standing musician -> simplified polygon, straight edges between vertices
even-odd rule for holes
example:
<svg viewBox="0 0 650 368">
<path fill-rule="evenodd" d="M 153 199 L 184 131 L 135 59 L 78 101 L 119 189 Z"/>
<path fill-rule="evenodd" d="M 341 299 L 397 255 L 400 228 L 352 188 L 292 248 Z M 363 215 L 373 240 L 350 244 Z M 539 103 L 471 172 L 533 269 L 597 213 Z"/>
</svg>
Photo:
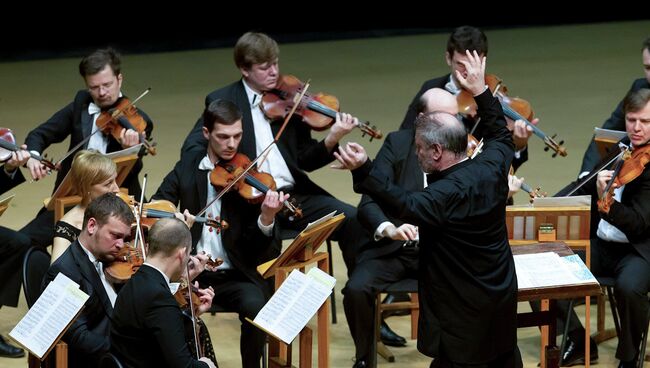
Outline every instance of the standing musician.
<svg viewBox="0 0 650 368">
<path fill-rule="evenodd" d="M 370 195 L 385 211 L 419 228 L 420 243 L 419 247 L 420 267 L 419 273 L 420 317 L 418 331 L 418 351 L 435 358 L 431 367 L 475 366 L 480 367 L 522 367 L 516 341 L 517 281 L 513 258 L 508 241 L 504 214 L 508 192 L 507 177 L 513 156 L 513 144 L 499 102 L 485 86 L 485 60 L 475 50 L 473 54 L 466 50 L 466 57 L 460 61 L 466 73 L 454 73 L 460 85 L 474 95 L 485 132 L 485 145 L 481 154 L 471 160 L 466 157 L 467 134 L 464 126 L 455 116 L 444 112 L 435 112 L 421 115 L 416 119 L 414 141 L 420 166 L 428 175 L 428 186 L 422 191 L 408 191 L 391 182 L 386 173 L 374 168 L 361 145 L 352 143 L 340 148 L 337 158 L 344 166 L 352 171 L 355 191 Z"/>
<path fill-rule="evenodd" d="M 41 153 L 52 144 L 60 142 L 70 136 L 70 150 L 98 129 L 96 122 L 100 115 L 110 110 L 122 97 L 121 87 L 123 80 L 120 55 L 112 48 L 99 49 L 84 57 L 79 64 L 79 70 L 87 89 L 78 91 L 73 101 L 28 134 L 25 141 L 29 150 Z M 140 138 L 139 133 L 131 129 L 123 129 L 119 140 L 100 132 L 92 135 L 88 141 L 79 148 L 94 149 L 102 153 L 114 152 L 139 144 Z M 29 235 L 33 244 L 45 247 L 51 244 L 53 234 L 54 213 L 43 208 L 33 220 L 21 230 Z M 130 194 L 139 196 L 141 190 L 138 180 L 138 175 L 143 166 L 140 158 L 123 184 L 128 189 Z M 40 162 L 31 158 L 27 164 L 33 179 L 37 180 L 42 178 L 49 172 Z M 71 160 L 63 160 L 54 187 L 57 188 L 71 167 Z M 145 135 L 149 137 L 153 128 L 153 124 L 147 115 L 137 110 L 146 122 Z"/>
<path fill-rule="evenodd" d="M 170 283 L 179 281 L 185 274 L 192 245 L 191 233 L 185 223 L 175 218 L 166 218 L 160 220 L 153 225 L 149 233 L 148 256 L 144 264 L 121 290 L 115 303 L 111 327 L 111 350 L 125 367 L 216 367 L 215 363 L 206 357 L 202 357 L 197 360 L 192 357 L 185 340 L 183 315 L 172 293 Z M 200 296 L 200 305 L 197 309 L 197 315 L 207 311 L 210 307 L 214 293 L 212 289 L 205 289 Z"/>
<path fill-rule="evenodd" d="M 642 334 L 646 327 L 649 305 L 647 295 L 650 290 L 650 167 L 643 165 L 643 161 L 635 160 L 635 151 L 648 149 L 650 140 L 650 89 L 645 88 L 628 92 L 622 103 L 622 110 L 625 115 L 625 129 L 633 149 L 631 158 L 623 162 L 622 173 L 627 165 L 637 165 L 634 179 L 623 185 L 613 184 L 613 194 L 602 199 L 604 190 L 609 182 L 614 178 L 612 170 L 603 170 L 593 179 L 581 188 L 578 194 L 590 194 L 601 199 L 598 207 L 599 221 L 591 222 L 596 229 L 597 238 L 592 239 L 591 253 L 592 252 L 591 270 L 595 276 L 610 276 L 616 279 L 614 288 L 620 320 L 621 332 L 618 337 L 616 356 L 620 361 L 619 368 L 636 367 L 636 359 L 645 359 L 637 356 Z M 567 366 L 584 362 L 584 328 L 573 311 L 569 326 L 569 341 L 562 359 L 562 365 Z M 566 310 L 564 303 L 558 303 L 558 307 L 562 307 Z M 567 316 L 560 309 L 559 316 Z M 596 345 L 592 344 L 592 352 Z"/>
<path fill-rule="evenodd" d="M 30 244 L 27 236 L 21 233 L 0 225 L 0 280 L 2 280 L 2 287 L 0 287 L 0 306 L 8 306 L 17 307 L 18 303 L 21 284 L 21 277 L 20 272 L 22 265 L 22 259 Z M 19 168 L 27 162 L 30 156 L 26 150 L 26 146 L 23 145 L 20 150 L 13 152 L 10 157 L 2 166 L 0 170 L 0 194 L 4 193 L 25 181 L 25 179 Z M 24 357 L 24 350 L 8 343 L 0 335 L 0 357 L 11 357 L 13 358 Z"/>
<path fill-rule="evenodd" d="M 640 78 L 635 80 L 630 88 L 629 92 L 637 91 L 644 88 L 650 88 L 650 36 L 642 43 L 642 62 L 644 70 L 645 78 Z M 592 140 L 584 154 L 579 177 L 586 175 L 595 168 L 600 159 L 596 143 L 592 138 Z M 622 131 L 626 131 L 625 118 L 623 111 L 623 100 L 617 106 L 608 119 L 603 123 L 602 128 L 606 129 Z"/>
<path fill-rule="evenodd" d="M 464 66 L 467 61 L 464 50 L 475 50 L 482 58 L 488 55 L 488 39 L 482 30 L 471 26 L 460 26 L 452 31 L 447 43 L 445 59 L 450 68 L 450 74 L 424 82 L 408 108 L 400 129 L 412 128 L 417 114 L 417 109 L 421 95 L 426 91 L 432 88 L 442 88 L 457 96 L 462 88 L 457 77 L 457 72 L 465 77 L 466 73 Z M 512 134 L 515 145 L 515 152 L 512 166 L 515 171 L 528 159 L 527 143 L 532 133 L 532 128 L 526 126 L 524 122 L 519 120 L 514 122 Z M 474 122 L 462 119 L 469 131 L 473 127 Z M 475 135 L 480 139 L 483 134 L 477 134 L 484 129 L 479 125 Z M 538 119 L 533 119 L 532 123 L 537 125 Z"/>
<path fill-rule="evenodd" d="M 253 319 L 269 298 L 270 293 L 265 282 L 256 270 L 257 265 L 267 261 L 273 238 L 274 218 L 288 196 L 271 190 L 267 192 L 261 206 L 250 204 L 236 192 L 228 192 L 221 199 L 214 201 L 218 192 L 211 183 L 210 176 L 216 165 L 226 163 L 236 155 L 242 135 L 242 114 L 234 103 L 226 100 L 214 100 L 206 108 L 201 119 L 203 139 L 208 145 L 200 144 L 194 149 L 183 154 L 173 169 L 164 179 L 153 199 L 166 199 L 196 215 L 206 205 L 211 203 L 206 215 L 215 217 L 219 216 L 229 224 L 229 228 L 220 232 L 197 223 L 192 226 L 192 253 L 204 251 L 223 260 L 223 264 L 214 271 L 204 271 L 197 280 L 203 285 L 213 286 L 215 292 L 214 303 L 237 312 L 242 323 L 240 345 L 243 367 L 259 367 L 265 336 L 262 331 L 245 321 L 245 317 Z"/>
<path fill-rule="evenodd" d="M 92 200 L 108 192 L 116 193 L 119 189 L 115 181 L 117 175 L 116 168 L 116 164 L 108 157 L 94 150 L 82 150 L 76 154 L 71 165 L 70 174 L 82 198 L 80 203 L 68 211 L 55 225 L 55 232 L 53 243 L 51 262 L 53 263 L 76 239 L 80 233 L 82 228 L 85 209 Z"/>
<path fill-rule="evenodd" d="M 270 174 L 275 178 L 278 188 L 291 193 L 294 198 L 302 207 L 303 217 L 290 222 L 280 217 L 280 227 L 301 230 L 309 223 L 335 210 L 345 213 L 346 218 L 333 234 L 333 239 L 339 242 L 348 271 L 352 271 L 357 246 L 368 241 L 367 236 L 356 219 L 356 208 L 335 198 L 311 181 L 305 172 L 318 169 L 329 163 L 334 159 L 332 154 L 336 148 L 340 139 L 348 133 L 358 124 L 358 120 L 350 121 L 337 119 L 323 140 L 318 142 L 312 138 L 310 127 L 295 117 L 288 125 L 259 170 Z M 210 93 L 206 98 L 206 106 L 216 99 L 226 99 L 236 104 L 243 114 L 242 122 L 243 132 L 240 151 L 251 158 L 256 157 L 271 143 L 282 125 L 282 121 L 269 121 L 264 115 L 261 102 L 264 93 L 275 88 L 279 80 L 279 48 L 275 40 L 263 33 L 249 32 L 240 37 L 235 46 L 234 53 L 235 64 L 242 74 L 242 79 Z M 202 137 L 202 122 L 199 120 L 184 142 L 182 153 L 186 154 L 196 147 L 205 146 L 205 141 Z"/>
<path fill-rule="evenodd" d="M 373 315 L 375 295 L 387 285 L 406 278 L 417 278 L 418 268 L 418 247 L 416 242 L 419 238 L 417 227 L 412 224 L 390 214 L 368 194 L 364 194 L 358 207 L 358 216 L 361 223 L 374 234 L 374 241 L 362 249 L 358 257 L 357 264 L 342 292 L 344 296 L 343 302 L 347 320 L 356 348 L 356 357 L 355 368 L 373 366 L 374 357 L 371 353 L 373 338 L 367 331 L 372 331 L 375 320 Z M 386 174 L 390 182 L 406 190 L 421 191 L 426 187 L 426 177 L 419 165 L 415 151 L 413 129 L 404 129 L 389 134 L 373 162 L 373 168 Z M 443 111 L 455 116 L 458 112 L 456 98 L 444 89 L 434 88 L 423 94 L 421 104 L 424 113 L 435 111 Z M 380 333 L 383 342 L 386 333 Z"/>
</svg>

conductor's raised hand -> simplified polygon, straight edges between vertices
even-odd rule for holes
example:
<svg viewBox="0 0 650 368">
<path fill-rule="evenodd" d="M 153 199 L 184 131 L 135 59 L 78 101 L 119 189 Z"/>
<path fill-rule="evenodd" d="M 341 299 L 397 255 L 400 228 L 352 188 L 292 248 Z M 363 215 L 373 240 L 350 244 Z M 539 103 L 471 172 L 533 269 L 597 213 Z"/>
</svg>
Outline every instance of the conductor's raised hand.
<svg viewBox="0 0 650 368">
<path fill-rule="evenodd" d="M 456 77 L 463 88 L 468 91 L 474 96 L 478 96 L 486 89 L 485 78 L 486 58 L 480 56 L 474 49 L 473 53 L 466 49 L 467 61 L 459 59 L 459 62 L 463 64 L 466 70 L 466 76 L 464 77 L 459 71 L 455 71 Z"/>
<path fill-rule="evenodd" d="M 367 161 L 368 157 L 366 153 L 364 148 L 360 145 L 354 142 L 350 142 L 343 146 L 339 146 L 338 152 L 334 152 L 333 154 L 335 157 L 342 165 L 345 169 L 352 170 L 359 168 L 361 166 Z"/>
</svg>

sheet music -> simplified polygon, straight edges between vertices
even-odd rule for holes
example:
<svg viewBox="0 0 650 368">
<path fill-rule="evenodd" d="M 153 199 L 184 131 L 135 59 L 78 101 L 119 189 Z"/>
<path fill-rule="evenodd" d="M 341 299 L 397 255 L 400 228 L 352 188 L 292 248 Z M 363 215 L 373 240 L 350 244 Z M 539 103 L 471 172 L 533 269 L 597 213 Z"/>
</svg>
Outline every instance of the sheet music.
<svg viewBox="0 0 650 368">
<path fill-rule="evenodd" d="M 14 340 L 41 359 L 69 325 L 81 309 L 89 296 L 79 289 L 79 285 L 60 272 L 43 292 L 34 305 L 29 309 L 27 313 L 12 330 L 8 335 Z"/>
<path fill-rule="evenodd" d="M 319 219 L 315 220 L 314 222 L 310 222 L 303 231 L 309 230 L 310 229 L 328 220 L 334 216 L 336 212 L 336 210 L 326 215 L 325 215 Z"/>
<path fill-rule="evenodd" d="M 296 337 L 329 296 L 337 280 L 318 268 L 312 268 L 306 275 L 298 270 L 293 270 L 271 298 L 254 319 L 256 324 L 288 344 Z"/>
<path fill-rule="evenodd" d="M 594 131 L 595 139 L 605 140 L 609 141 L 618 142 L 628 134 L 624 131 L 613 130 L 596 127 L 595 126 Z"/>
<path fill-rule="evenodd" d="M 597 282 L 594 277 L 580 258 L 576 255 L 565 257 L 561 257 L 553 252 L 545 252 L 543 253 L 527 254 L 514 256 L 515 265 L 519 289 L 527 289 L 537 287 L 541 287 L 565 285 L 589 283 Z"/>
</svg>

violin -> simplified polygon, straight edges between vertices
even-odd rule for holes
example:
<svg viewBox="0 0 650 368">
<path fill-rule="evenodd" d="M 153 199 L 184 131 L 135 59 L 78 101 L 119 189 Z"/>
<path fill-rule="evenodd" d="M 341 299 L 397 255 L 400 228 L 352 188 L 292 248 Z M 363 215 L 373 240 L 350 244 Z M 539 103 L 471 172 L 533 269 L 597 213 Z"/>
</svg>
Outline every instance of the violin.
<svg viewBox="0 0 650 368">
<path fill-rule="evenodd" d="M 13 152 L 21 150 L 21 148 L 16 145 L 15 137 L 11 129 L 5 128 L 0 128 L 0 162 L 4 162 L 10 159 Z M 36 154 L 32 152 L 29 152 L 30 156 L 36 160 L 37 160 L 47 168 L 51 170 L 59 170 L 60 166 L 59 164 L 55 164 L 41 156 Z"/>
<path fill-rule="evenodd" d="M 264 93 L 261 104 L 263 112 L 269 119 L 273 120 L 284 118 L 294 106 L 296 102 L 296 97 L 302 93 L 305 84 L 293 75 L 281 75 L 275 88 Z M 299 101 L 298 106 L 295 113 L 302 116 L 303 121 L 317 131 L 321 131 L 326 129 L 334 123 L 337 114 L 340 110 L 338 99 L 334 96 L 321 93 L 313 94 L 305 93 L 304 97 Z M 364 137 L 367 133 L 371 139 L 380 139 L 384 136 L 375 126 L 371 126 L 368 121 L 359 122 L 358 128 L 363 132 Z"/>
<path fill-rule="evenodd" d="M 147 124 L 143 117 L 138 111 L 135 105 L 127 97 L 121 97 L 115 106 L 107 111 L 102 111 L 97 118 L 95 123 L 100 131 L 107 135 L 112 135 L 115 139 L 119 141 L 124 130 L 131 129 L 139 133 L 140 143 L 143 143 L 148 153 L 156 155 L 155 142 L 150 142 L 145 138 L 144 134 Z M 140 97 L 147 93 L 151 89 L 147 89 Z"/>
<path fill-rule="evenodd" d="M 125 243 L 116 257 L 112 262 L 104 267 L 104 272 L 108 280 L 113 283 L 126 283 L 144 262 L 144 257 L 140 249 L 132 246 L 130 243 Z"/>
<path fill-rule="evenodd" d="M 269 189 L 276 190 L 276 185 L 274 179 L 270 174 L 258 171 L 252 167 L 239 181 L 232 186 L 243 198 L 253 203 L 260 203 Z M 237 153 L 230 161 L 224 162 L 219 162 L 210 173 L 210 182 L 218 191 L 226 187 L 251 165 L 251 161 L 245 154 Z M 302 217 L 302 210 L 296 202 L 294 198 L 290 198 L 283 202 L 285 210 L 291 213 L 288 217 L 291 220 Z"/>
<path fill-rule="evenodd" d="M 621 158 L 617 161 L 612 178 L 608 183 L 601 197 L 597 203 L 600 212 L 608 213 L 613 200 L 614 183 L 618 188 L 632 181 L 641 175 L 645 169 L 646 165 L 650 162 L 650 145 L 646 144 L 644 146 L 634 149 L 631 153 L 626 149 Z"/>
<path fill-rule="evenodd" d="M 485 76 L 486 83 L 495 96 L 500 102 L 505 115 L 514 121 L 521 120 L 528 126 L 532 128 L 534 135 L 541 139 L 546 146 L 543 150 L 548 151 L 549 149 L 553 151 L 552 157 L 556 157 L 558 154 L 563 157 L 567 156 L 567 152 L 565 147 L 563 147 L 564 141 L 556 142 L 555 139 L 556 135 L 549 136 L 536 126 L 530 122 L 534 116 L 532 108 L 529 102 L 520 98 L 507 96 L 507 88 L 499 77 L 489 74 Z M 460 113 L 471 118 L 475 118 L 477 114 L 477 106 L 471 93 L 463 90 L 457 95 L 457 100 Z"/>
<path fill-rule="evenodd" d="M 159 218 L 174 218 L 178 211 L 176 207 L 172 202 L 165 200 L 151 200 L 150 202 L 144 203 L 141 215 L 141 222 L 144 228 L 149 229 Z M 228 229 L 229 225 L 225 220 L 222 220 L 218 217 L 214 219 L 210 217 L 196 216 L 194 222 L 204 224 L 213 228 L 219 233 L 222 230 Z M 139 203 L 135 201 L 133 197 L 121 192 L 115 194 L 131 207 L 139 207 Z"/>
</svg>

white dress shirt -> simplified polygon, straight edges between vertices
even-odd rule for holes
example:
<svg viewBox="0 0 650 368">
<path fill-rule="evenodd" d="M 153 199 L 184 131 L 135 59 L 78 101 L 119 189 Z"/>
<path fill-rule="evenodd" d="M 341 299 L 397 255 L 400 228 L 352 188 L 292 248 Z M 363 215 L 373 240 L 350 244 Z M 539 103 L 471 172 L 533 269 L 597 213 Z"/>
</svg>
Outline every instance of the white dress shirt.
<svg viewBox="0 0 650 368">
<path fill-rule="evenodd" d="M 112 284 L 107 280 L 104 272 L 103 271 L 103 263 L 99 260 L 79 241 L 81 247 L 95 267 L 96 271 L 97 271 L 101 281 L 108 296 L 112 306 L 114 307 L 117 296 L 117 294 Z"/>
<path fill-rule="evenodd" d="M 611 242 L 625 243 L 629 243 L 629 241 L 625 234 L 613 225 L 603 219 L 601 219 L 598 224 L 597 235 L 600 239 Z M 617 201 L 621 202 L 622 193 L 626 185 L 621 186 L 621 187 L 614 189 L 613 199 Z"/>
</svg>

